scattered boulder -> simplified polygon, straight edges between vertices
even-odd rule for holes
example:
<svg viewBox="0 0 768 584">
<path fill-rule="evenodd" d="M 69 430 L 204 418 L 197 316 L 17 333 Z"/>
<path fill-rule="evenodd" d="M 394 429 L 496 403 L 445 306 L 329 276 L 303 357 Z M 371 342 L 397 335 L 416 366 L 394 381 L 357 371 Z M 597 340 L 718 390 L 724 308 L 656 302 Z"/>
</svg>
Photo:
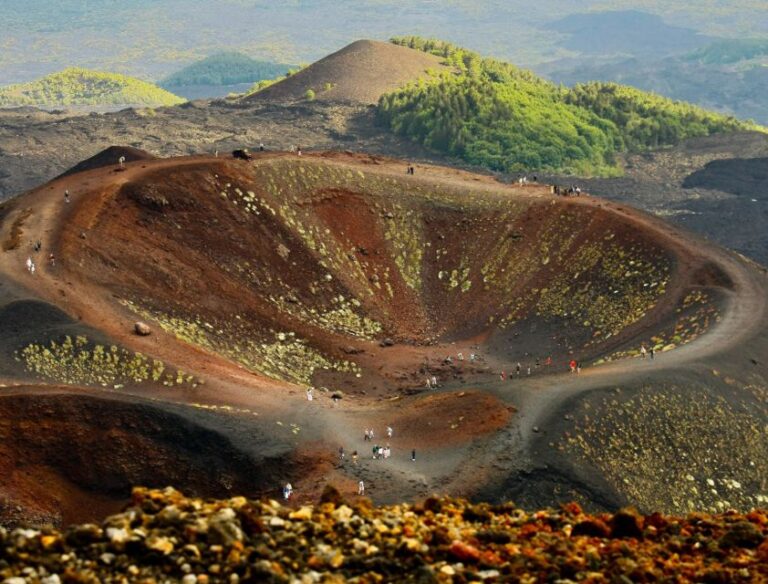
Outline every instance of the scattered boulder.
<svg viewBox="0 0 768 584">
<path fill-rule="evenodd" d="M 613 517 L 611 521 L 611 537 L 616 538 L 634 538 L 641 539 L 643 536 L 643 530 L 644 518 L 633 508 L 625 508 L 618 511 Z"/>
<path fill-rule="evenodd" d="M 754 524 L 747 521 L 742 521 L 732 525 L 724 535 L 719 539 L 719 547 L 723 549 L 728 549 L 737 547 L 744 548 L 757 548 L 765 539 L 759 528 Z"/>
<path fill-rule="evenodd" d="M 380 342 L 380 346 L 383 347 L 390 347 L 395 345 L 394 341 L 390 338 L 385 338 Z"/>
<path fill-rule="evenodd" d="M 572 536 L 578 536 L 599 537 L 603 538 L 608 536 L 611 532 L 610 527 L 602 520 L 595 518 L 585 520 L 575 525 L 572 531 Z"/>
<path fill-rule="evenodd" d="M 152 331 L 149 325 L 141 321 L 137 321 L 134 325 L 134 329 L 135 333 L 140 336 L 147 336 L 151 335 Z"/>
</svg>

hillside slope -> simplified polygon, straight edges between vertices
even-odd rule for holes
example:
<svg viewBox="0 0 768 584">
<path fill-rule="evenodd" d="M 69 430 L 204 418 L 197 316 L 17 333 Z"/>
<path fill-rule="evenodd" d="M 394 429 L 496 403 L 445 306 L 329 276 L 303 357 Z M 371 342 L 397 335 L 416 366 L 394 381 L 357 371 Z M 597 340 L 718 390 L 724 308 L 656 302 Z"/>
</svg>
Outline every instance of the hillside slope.
<svg viewBox="0 0 768 584">
<path fill-rule="evenodd" d="M 317 100 L 375 104 L 383 93 L 392 91 L 406 84 L 429 76 L 428 70 L 440 72 L 448 71 L 439 57 L 378 41 L 359 40 L 303 69 L 297 73 L 246 98 L 246 100 L 273 101 L 289 101 L 306 99 L 308 90 L 315 92 Z"/>
<path fill-rule="evenodd" d="M 0 106 L 4 107 L 33 105 L 44 107 L 74 105 L 115 105 L 122 104 L 156 106 L 167 106 L 183 103 L 183 99 L 150 83 L 120 74 L 108 73 L 79 68 L 69 68 L 60 72 L 49 75 L 35 81 L 0 88 Z"/>
</svg>

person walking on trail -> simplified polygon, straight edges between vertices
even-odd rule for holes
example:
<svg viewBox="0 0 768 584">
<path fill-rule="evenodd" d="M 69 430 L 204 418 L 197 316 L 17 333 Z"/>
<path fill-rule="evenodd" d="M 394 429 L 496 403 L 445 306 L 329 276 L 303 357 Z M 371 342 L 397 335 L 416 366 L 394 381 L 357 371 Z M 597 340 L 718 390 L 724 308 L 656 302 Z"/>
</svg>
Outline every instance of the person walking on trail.
<svg viewBox="0 0 768 584">
<path fill-rule="evenodd" d="M 339 457 L 341 462 L 343 462 L 345 458 L 345 451 L 342 445 L 339 448 Z"/>
<path fill-rule="evenodd" d="M 357 465 L 358 457 L 358 453 L 355 449 L 352 454 L 352 459 L 353 465 Z"/>
<path fill-rule="evenodd" d="M 432 389 L 431 379 L 428 377 L 427 376 L 426 383 L 426 388 L 428 389 Z"/>
<path fill-rule="evenodd" d="M 416 450 L 414 449 L 412 449 L 411 458 L 412 461 L 415 461 L 416 459 Z"/>
<path fill-rule="evenodd" d="M 119 168 L 123 169 L 125 164 L 126 159 L 125 156 L 120 156 L 118 160 L 119 166 Z"/>
<path fill-rule="evenodd" d="M 431 380 L 433 388 L 437 388 L 438 386 L 437 377 L 432 375 Z"/>
<path fill-rule="evenodd" d="M 55 257 L 53 253 L 50 253 L 49 256 L 49 263 L 53 268 L 55 265 Z"/>
<path fill-rule="evenodd" d="M 642 358 L 645 359 L 646 357 L 647 352 L 646 348 L 644 344 L 641 344 L 640 353 Z"/>
<path fill-rule="evenodd" d="M 516 375 L 519 376 L 521 371 L 521 366 L 520 362 L 517 362 L 516 367 Z"/>
<path fill-rule="evenodd" d="M 387 437 L 390 438 L 393 436 L 393 430 L 391 426 L 387 426 L 386 431 Z"/>
<path fill-rule="evenodd" d="M 500 378 L 503 382 L 506 378 L 506 374 L 504 370 L 503 369 L 500 373 Z"/>
<path fill-rule="evenodd" d="M 655 357 L 655 347 L 651 347 L 650 352 L 650 358 L 652 361 Z M 33 272 L 34 270 L 34 264 L 33 266 Z"/>
<path fill-rule="evenodd" d="M 65 203 L 70 203 L 70 194 L 67 188 L 64 193 L 64 197 Z"/>
<path fill-rule="evenodd" d="M 28 271 L 32 271 L 33 262 L 31 258 L 32 257 L 28 257 L 25 264 Z"/>
<path fill-rule="evenodd" d="M 285 501 L 289 500 L 292 495 L 293 491 L 292 486 L 289 482 L 284 486 L 283 490 L 283 494 Z"/>
<path fill-rule="evenodd" d="M 313 392 L 312 388 L 308 388 L 306 393 L 307 397 L 307 400 L 311 402 L 312 400 L 313 402 Z"/>
<path fill-rule="evenodd" d="M 569 361 L 570 373 L 575 373 L 577 364 L 576 360 L 573 359 Z"/>
<path fill-rule="evenodd" d="M 365 493 L 365 485 L 363 480 L 360 480 L 358 484 L 358 495 L 363 496 Z"/>
</svg>

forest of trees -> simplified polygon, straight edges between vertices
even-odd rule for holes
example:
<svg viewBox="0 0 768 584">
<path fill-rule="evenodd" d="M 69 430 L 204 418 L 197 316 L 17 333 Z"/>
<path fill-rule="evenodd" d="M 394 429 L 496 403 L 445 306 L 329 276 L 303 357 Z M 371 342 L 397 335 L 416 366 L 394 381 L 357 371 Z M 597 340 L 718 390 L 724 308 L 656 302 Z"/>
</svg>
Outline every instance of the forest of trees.
<svg viewBox="0 0 768 584">
<path fill-rule="evenodd" d="M 128 105 L 166 106 L 184 103 L 183 99 L 150 83 L 134 78 L 118 74 L 101 72 L 78 68 L 69 68 L 60 72 L 49 75 L 32 82 L 7 86 L 0 89 L 0 107 L 21 106 L 26 105 L 47 107 L 52 106 L 79 105 Z"/>
<path fill-rule="evenodd" d="M 271 62 L 254 60 L 246 55 L 236 52 L 223 52 L 208 57 L 190 65 L 165 79 L 161 85 L 167 88 L 195 85 L 231 85 L 243 83 L 252 83 L 284 75 L 292 66 Z"/>
<path fill-rule="evenodd" d="M 431 81 L 422 80 L 382 97 L 378 107 L 379 120 L 398 134 L 409 137 L 431 149 L 459 157 L 470 163 L 502 171 L 542 170 L 607 175 L 618 173 L 615 154 L 628 150 L 634 151 L 674 144 L 688 137 L 752 128 L 750 124 L 627 87 L 604 83 L 589 83 L 569 89 L 555 85 L 508 63 L 486 58 L 446 42 L 401 36 L 391 42 L 441 56 L 456 70 Z"/>
</svg>

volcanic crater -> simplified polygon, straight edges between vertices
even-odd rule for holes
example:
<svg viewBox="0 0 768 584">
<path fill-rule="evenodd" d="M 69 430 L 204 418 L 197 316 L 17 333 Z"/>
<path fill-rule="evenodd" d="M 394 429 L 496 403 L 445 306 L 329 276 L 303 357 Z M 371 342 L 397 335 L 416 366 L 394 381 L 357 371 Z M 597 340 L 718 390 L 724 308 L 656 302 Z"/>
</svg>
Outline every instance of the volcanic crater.
<svg viewBox="0 0 768 584">
<path fill-rule="evenodd" d="M 168 483 L 198 495 L 275 495 L 283 481 L 293 482 L 300 500 L 315 496 L 328 481 L 352 490 L 363 479 L 374 499 L 386 502 L 417 498 L 434 491 L 498 500 L 511 494 L 533 505 L 550 504 L 572 497 L 599 508 L 628 502 L 678 512 L 691 500 L 674 496 L 675 485 L 644 499 L 599 454 L 589 405 L 617 387 L 628 395 L 700 386 L 748 410 L 747 429 L 765 424 L 765 273 L 758 266 L 629 208 L 588 196 L 560 197 L 544 184 L 504 185 L 489 177 L 421 164 L 407 175 L 405 162 L 367 155 L 330 152 L 296 154 L 266 152 L 246 161 L 206 156 L 160 159 L 137 156 L 122 168 L 111 165 L 69 174 L 7 203 L 1 208 L 6 307 L 52 305 L 70 320 L 4 339 L 2 408 L 14 419 L 23 414 L 25 431 L 0 446 L 1 460 L 15 477 L 27 467 L 71 485 L 69 501 L 50 501 L 26 515 L 81 519 L 71 509 L 89 493 L 115 501 L 128 496 L 131 480 L 158 487 Z M 735 507 L 758 503 L 768 476 L 766 455 L 748 470 L 759 481 L 737 481 L 738 469 L 696 466 L 681 491 L 715 480 L 750 485 L 726 500 Z M 30 506 L 30 480 L 11 480 L 0 487 L 11 508 Z M 36 432 L 58 436 L 62 458 L 30 456 Z M 376 443 L 392 443 L 393 459 L 375 461 L 362 431 L 376 427 Z M 618 458 L 644 446 L 643 436 L 621 435 L 626 447 L 610 451 Z M 642 471 L 685 474 L 685 461 Z M 77 471 L 76 461 L 97 460 L 93 470 L 103 481 Z M 132 333 L 135 320 L 147 322 L 153 333 L 145 338 Z M 637 432 L 666 432 L 664 413 L 657 421 Z M 66 432 L 49 421 L 53 415 L 67 420 Z M 690 442 L 688 456 L 700 456 L 702 444 Z M 23 268 L 27 256 L 38 264 L 34 274 Z M 39 238 L 42 251 L 30 249 Z"/>
</svg>

